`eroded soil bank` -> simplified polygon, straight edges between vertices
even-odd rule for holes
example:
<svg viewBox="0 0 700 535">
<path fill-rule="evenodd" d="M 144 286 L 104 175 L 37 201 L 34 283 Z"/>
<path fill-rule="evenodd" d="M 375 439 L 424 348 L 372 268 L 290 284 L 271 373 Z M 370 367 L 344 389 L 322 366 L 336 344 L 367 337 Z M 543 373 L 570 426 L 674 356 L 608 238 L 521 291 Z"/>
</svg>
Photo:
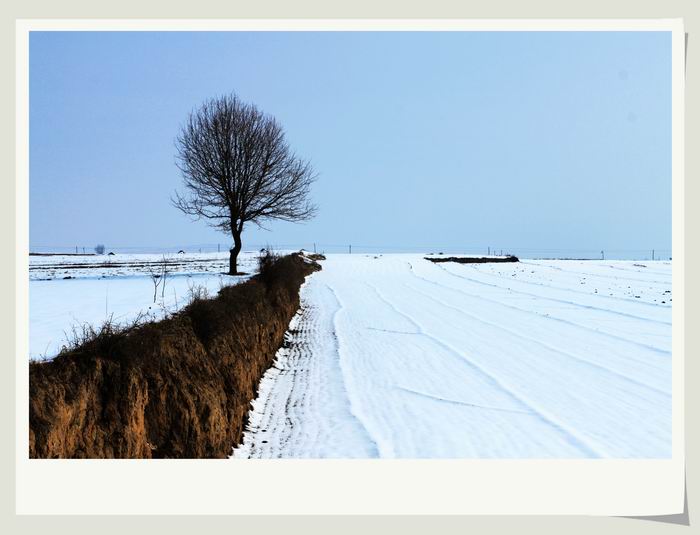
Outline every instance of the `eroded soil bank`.
<svg viewBox="0 0 700 535">
<path fill-rule="evenodd" d="M 226 458 L 241 439 L 247 413 L 261 377 L 271 365 L 291 319 L 299 308 L 299 289 L 306 276 L 321 268 L 318 264 L 297 253 L 261 265 L 260 274 L 245 283 L 223 288 L 214 299 L 197 299 L 179 313 L 167 319 L 118 332 L 108 331 L 48 362 L 30 363 L 30 458 Z"/>
</svg>

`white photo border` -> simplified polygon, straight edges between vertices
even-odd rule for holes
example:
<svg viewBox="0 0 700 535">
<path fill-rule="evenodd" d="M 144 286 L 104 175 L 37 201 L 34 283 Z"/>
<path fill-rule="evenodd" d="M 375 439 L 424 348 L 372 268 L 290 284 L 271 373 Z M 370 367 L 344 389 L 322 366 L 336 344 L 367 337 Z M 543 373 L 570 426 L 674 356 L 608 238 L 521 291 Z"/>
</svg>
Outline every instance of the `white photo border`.
<svg viewBox="0 0 700 535">
<path fill-rule="evenodd" d="M 685 473 L 684 396 L 684 261 L 684 91 L 685 37 L 682 19 L 545 19 L 425 19 L 247 19 L 235 20 L 173 19 L 33 20 L 16 21 L 16 206 L 17 210 L 16 303 L 16 513 L 21 514 L 430 514 L 567 514 L 641 516 L 683 513 Z M 29 31 L 210 31 L 663 31 L 672 33 L 672 227 L 674 302 L 672 336 L 673 441 L 671 459 L 513 460 L 456 459 L 452 460 L 40 460 L 28 458 L 28 368 L 29 134 Z"/>
</svg>

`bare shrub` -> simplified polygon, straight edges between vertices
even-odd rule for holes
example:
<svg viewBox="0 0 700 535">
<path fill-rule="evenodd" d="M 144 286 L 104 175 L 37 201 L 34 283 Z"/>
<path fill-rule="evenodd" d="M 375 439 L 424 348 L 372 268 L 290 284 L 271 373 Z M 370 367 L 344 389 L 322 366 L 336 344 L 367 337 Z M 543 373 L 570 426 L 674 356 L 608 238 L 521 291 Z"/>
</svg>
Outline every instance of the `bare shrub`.
<svg viewBox="0 0 700 535">
<path fill-rule="evenodd" d="M 69 332 L 64 331 L 65 343 L 59 351 L 58 355 L 69 353 L 78 353 L 97 352 L 107 355 L 114 344 L 126 335 L 149 321 L 147 314 L 140 312 L 133 320 L 121 324 L 115 321 L 112 313 L 103 323 L 96 326 L 89 323 L 73 324 Z"/>
<path fill-rule="evenodd" d="M 280 260 L 280 256 L 272 250 L 269 246 L 262 250 L 257 259 L 258 277 L 267 283 L 273 275 L 275 264 Z"/>
<path fill-rule="evenodd" d="M 204 286 L 195 284 L 188 281 L 188 304 L 190 305 L 196 302 L 206 300 L 210 297 L 208 289 Z"/>
<path fill-rule="evenodd" d="M 162 277 L 162 273 L 160 268 L 150 264 L 146 265 L 146 269 L 153 284 L 154 290 L 153 299 L 153 303 L 156 303 L 158 289 L 163 280 Z"/>
<path fill-rule="evenodd" d="M 172 272 L 172 261 L 169 256 L 163 255 L 160 266 L 161 268 L 162 285 L 161 292 L 161 298 L 164 300 L 166 283 L 168 275 Z"/>
</svg>

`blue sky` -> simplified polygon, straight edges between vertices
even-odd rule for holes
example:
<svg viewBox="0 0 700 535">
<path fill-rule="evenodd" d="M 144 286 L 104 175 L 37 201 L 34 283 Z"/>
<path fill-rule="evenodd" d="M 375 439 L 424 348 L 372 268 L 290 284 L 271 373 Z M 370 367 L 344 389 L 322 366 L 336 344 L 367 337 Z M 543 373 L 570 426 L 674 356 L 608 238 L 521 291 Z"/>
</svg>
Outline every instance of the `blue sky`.
<svg viewBox="0 0 700 535">
<path fill-rule="evenodd" d="M 182 181 L 174 162 L 174 138 L 189 112 L 207 98 L 234 91 L 280 120 L 296 153 L 311 160 L 320 176 L 312 194 L 321 212 L 307 224 L 271 223 L 269 232 L 247 227 L 243 244 L 355 243 L 380 247 L 482 247 L 558 249 L 671 249 L 671 32 L 344 32 L 164 32 L 32 32 L 30 38 L 30 246 L 175 246 L 204 243 L 230 244 L 231 239 L 175 210 L 168 199 Z"/>
</svg>

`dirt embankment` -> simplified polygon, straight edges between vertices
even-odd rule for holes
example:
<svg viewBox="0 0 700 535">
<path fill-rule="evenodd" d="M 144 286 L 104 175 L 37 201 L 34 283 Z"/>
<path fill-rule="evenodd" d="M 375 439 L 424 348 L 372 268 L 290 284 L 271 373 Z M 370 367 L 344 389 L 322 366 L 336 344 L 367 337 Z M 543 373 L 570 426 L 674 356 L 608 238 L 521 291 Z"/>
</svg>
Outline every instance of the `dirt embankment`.
<svg viewBox="0 0 700 535">
<path fill-rule="evenodd" d="M 261 273 L 246 283 L 223 288 L 215 299 L 197 299 L 176 315 L 162 321 L 139 326 L 125 332 L 104 334 L 48 362 L 30 363 L 30 458 L 221 458 L 229 456 L 234 445 L 240 442 L 251 400 L 255 397 L 259 380 L 272 363 L 291 319 L 299 307 L 299 288 L 306 275 L 320 269 L 319 265 L 298 255 L 291 255 L 261 265 Z"/>
<path fill-rule="evenodd" d="M 425 257 L 425 259 L 435 263 L 451 262 L 468 264 L 473 263 L 497 263 L 518 262 L 519 260 L 516 256 L 510 255 L 505 257 L 434 257 L 436 258 Z"/>
</svg>

